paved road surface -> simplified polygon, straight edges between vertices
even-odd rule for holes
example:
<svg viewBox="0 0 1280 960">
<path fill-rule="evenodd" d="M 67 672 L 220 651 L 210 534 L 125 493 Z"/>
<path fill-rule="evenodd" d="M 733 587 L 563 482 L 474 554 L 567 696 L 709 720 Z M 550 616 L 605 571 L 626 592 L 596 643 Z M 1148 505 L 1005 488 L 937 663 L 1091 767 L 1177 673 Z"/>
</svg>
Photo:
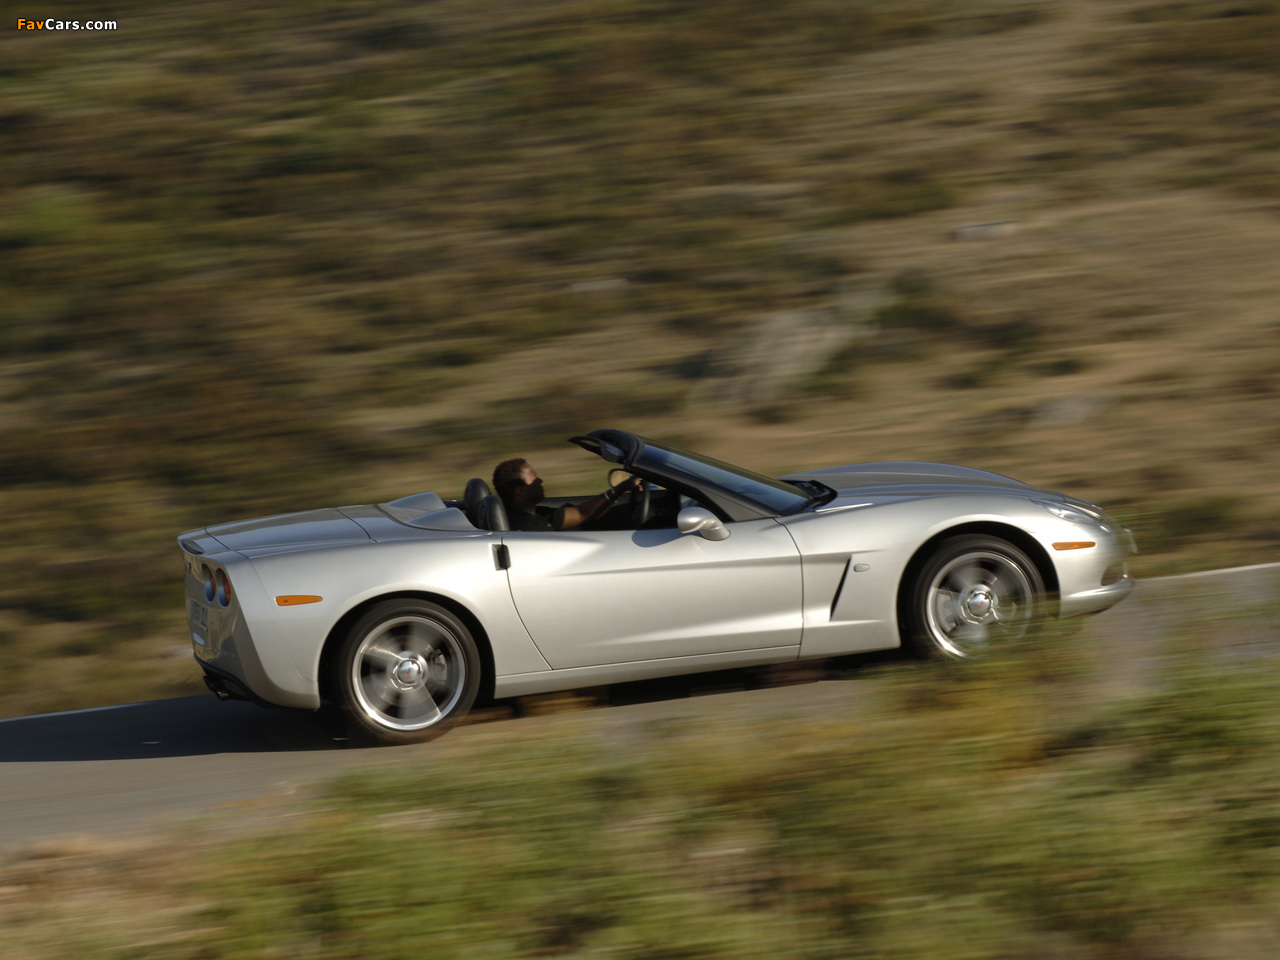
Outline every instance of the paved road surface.
<svg viewBox="0 0 1280 960">
<path fill-rule="evenodd" d="M 389 764 L 426 764 L 436 758 L 461 754 L 479 741 L 494 737 L 536 736 L 541 724 L 558 722 L 556 716 L 515 717 L 501 710 L 430 743 L 398 748 L 368 748 L 346 741 L 336 715 L 264 710 L 243 702 L 221 702 L 208 695 L 0 721 L 0 849 L 59 834 L 128 835 L 212 814 L 250 817 L 289 797 L 305 795 L 311 784 L 350 767 Z M 1220 616 L 1225 624 L 1231 611 L 1269 601 L 1273 612 L 1280 608 L 1280 564 L 1190 577 L 1144 581 L 1124 604 L 1090 621 L 1075 642 L 1114 645 L 1115 683 L 1138 686 L 1149 669 L 1146 653 L 1152 642 L 1190 616 Z M 753 690 L 733 689 L 733 674 L 711 695 L 682 699 L 642 696 L 639 702 L 593 710 L 592 722 L 618 730 L 663 714 L 720 716 L 850 707 L 849 684 L 874 684 L 874 677 L 855 674 L 853 679 L 821 680 Z M 1259 629 L 1256 616 L 1236 647 L 1280 652 L 1274 616 Z"/>
</svg>

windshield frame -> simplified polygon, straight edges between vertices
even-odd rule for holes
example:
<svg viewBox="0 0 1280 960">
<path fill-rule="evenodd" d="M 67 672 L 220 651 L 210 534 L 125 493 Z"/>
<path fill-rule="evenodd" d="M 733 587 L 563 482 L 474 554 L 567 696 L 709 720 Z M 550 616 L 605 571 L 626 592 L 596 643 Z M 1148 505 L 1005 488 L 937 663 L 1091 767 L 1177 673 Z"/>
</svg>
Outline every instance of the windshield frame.
<svg viewBox="0 0 1280 960">
<path fill-rule="evenodd" d="M 619 463 L 626 469 L 663 485 L 697 491 L 724 520 L 733 521 L 790 516 L 823 499 L 795 483 L 766 476 L 683 448 L 619 430 L 598 430 L 570 440 L 610 461 Z"/>
</svg>

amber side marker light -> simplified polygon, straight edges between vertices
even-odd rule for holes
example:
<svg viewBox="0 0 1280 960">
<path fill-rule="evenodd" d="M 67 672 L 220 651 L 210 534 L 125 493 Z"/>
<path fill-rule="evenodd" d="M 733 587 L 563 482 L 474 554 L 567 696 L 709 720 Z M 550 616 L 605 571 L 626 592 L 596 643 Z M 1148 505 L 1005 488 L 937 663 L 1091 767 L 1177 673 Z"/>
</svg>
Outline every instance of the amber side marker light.
<svg viewBox="0 0 1280 960">
<path fill-rule="evenodd" d="M 323 598 L 319 596 L 309 595 L 284 595 L 286 596 L 276 596 L 275 601 L 281 607 L 307 604 L 320 602 Z"/>
<path fill-rule="evenodd" d="M 1055 550 L 1064 551 L 1091 548 L 1096 546 L 1096 542 L 1090 541 L 1075 541 L 1073 542 L 1055 542 L 1052 545 Z"/>
</svg>

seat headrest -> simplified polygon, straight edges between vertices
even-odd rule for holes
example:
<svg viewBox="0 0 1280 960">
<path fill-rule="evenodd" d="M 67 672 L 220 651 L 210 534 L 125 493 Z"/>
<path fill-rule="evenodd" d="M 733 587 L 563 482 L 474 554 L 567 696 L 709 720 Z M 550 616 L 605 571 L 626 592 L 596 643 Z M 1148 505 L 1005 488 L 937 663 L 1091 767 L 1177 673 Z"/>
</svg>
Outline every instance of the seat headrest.
<svg viewBox="0 0 1280 960">
<path fill-rule="evenodd" d="M 510 530 L 507 512 L 501 498 L 491 493 L 481 501 L 480 517 L 481 523 L 477 526 L 496 532 L 505 532 Z"/>
<path fill-rule="evenodd" d="M 466 485 L 463 500 L 463 510 L 472 525 L 484 529 L 484 524 L 481 510 L 483 500 L 491 494 L 488 485 L 482 478 L 475 477 L 469 480 Z"/>
<path fill-rule="evenodd" d="M 478 477 L 473 477 L 467 483 L 464 492 L 463 500 L 465 504 L 477 503 L 491 493 L 489 486 L 485 480 Z"/>
</svg>

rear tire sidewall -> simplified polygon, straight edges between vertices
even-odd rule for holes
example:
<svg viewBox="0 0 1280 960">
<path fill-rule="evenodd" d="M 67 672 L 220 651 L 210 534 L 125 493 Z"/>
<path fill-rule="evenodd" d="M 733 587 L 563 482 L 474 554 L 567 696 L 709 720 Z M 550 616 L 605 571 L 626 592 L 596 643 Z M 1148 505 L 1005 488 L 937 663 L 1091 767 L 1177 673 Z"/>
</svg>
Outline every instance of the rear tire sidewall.
<svg viewBox="0 0 1280 960">
<path fill-rule="evenodd" d="M 1025 552 L 1013 544 L 996 536 L 984 535 L 957 535 L 940 542 L 917 569 L 908 587 L 900 596 L 899 619 L 903 645 L 908 652 L 919 657 L 954 661 L 971 659 L 975 653 L 960 653 L 944 645 L 934 633 L 929 621 L 930 587 L 934 580 L 948 565 L 967 555 L 994 555 L 1019 569 L 1030 587 L 1030 613 L 1027 619 L 1027 629 L 1048 612 L 1049 606 L 1043 579 L 1036 565 Z"/>
<path fill-rule="evenodd" d="M 332 688 L 349 729 L 358 736 L 381 744 L 401 744 L 421 742 L 435 738 L 454 726 L 470 709 L 479 691 L 481 679 L 481 658 L 471 633 L 458 617 L 442 606 L 423 600 L 405 598 L 379 602 L 363 614 L 348 631 L 333 662 Z M 446 634 L 455 653 L 450 659 L 451 668 L 461 668 L 462 676 L 457 680 L 458 696 L 452 697 L 439 718 L 426 725 L 412 729 L 400 729 L 379 721 L 376 710 L 367 709 L 356 686 L 355 665 L 365 639 L 387 624 L 405 618 L 427 620 L 434 629 Z"/>
</svg>

